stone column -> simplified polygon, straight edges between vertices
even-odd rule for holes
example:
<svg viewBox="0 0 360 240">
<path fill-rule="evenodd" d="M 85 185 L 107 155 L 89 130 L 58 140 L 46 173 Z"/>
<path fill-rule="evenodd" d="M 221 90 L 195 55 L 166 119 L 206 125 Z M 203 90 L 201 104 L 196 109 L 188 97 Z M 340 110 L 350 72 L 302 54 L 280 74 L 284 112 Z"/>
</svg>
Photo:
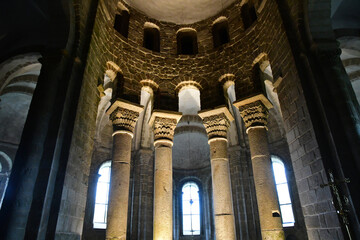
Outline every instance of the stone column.
<svg viewBox="0 0 360 240">
<path fill-rule="evenodd" d="M 268 109 L 272 107 L 272 105 L 263 94 L 245 100 L 236 102 L 234 105 L 239 108 L 242 117 L 244 121 L 249 141 L 252 164 L 257 200 L 259 213 L 262 239 L 273 240 L 285 239 L 282 224 L 279 207 L 272 168 L 268 146 L 267 137 L 267 127 Z"/>
<path fill-rule="evenodd" d="M 154 215 L 153 240 L 173 240 L 173 214 L 172 199 L 173 195 L 172 188 L 172 150 L 174 131 L 178 121 L 181 117 L 181 113 L 154 111 L 150 120 L 150 124 L 154 129 L 155 162 L 154 181 Z"/>
<path fill-rule="evenodd" d="M 202 119 L 208 135 L 210 148 L 211 158 L 212 183 L 213 189 L 213 198 L 215 217 L 215 229 L 216 239 L 232 240 L 236 239 L 234 214 L 233 213 L 233 206 L 230 176 L 228 156 L 227 151 L 227 131 L 230 123 L 233 119 L 230 113 L 226 107 L 222 107 L 213 110 L 200 112 L 199 114 Z"/>
<path fill-rule="evenodd" d="M 143 108 L 127 101 L 117 99 L 110 107 L 107 111 L 113 124 L 114 133 L 113 134 L 113 153 L 111 171 L 110 193 L 109 200 L 107 222 L 106 239 L 126 240 L 128 207 L 130 172 L 131 146 L 134 128 L 139 115 Z"/>
</svg>

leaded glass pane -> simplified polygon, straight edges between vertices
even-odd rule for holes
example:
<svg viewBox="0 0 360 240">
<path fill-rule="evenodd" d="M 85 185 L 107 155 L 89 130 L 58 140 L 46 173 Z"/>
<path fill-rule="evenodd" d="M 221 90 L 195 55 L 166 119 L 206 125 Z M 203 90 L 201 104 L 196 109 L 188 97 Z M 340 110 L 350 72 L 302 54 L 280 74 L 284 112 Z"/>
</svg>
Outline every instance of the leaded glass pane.
<svg viewBox="0 0 360 240">
<path fill-rule="evenodd" d="M 99 176 L 97 184 L 96 193 L 95 203 L 94 214 L 93 223 L 93 227 L 96 228 L 106 229 L 107 213 L 108 204 L 108 200 L 110 184 L 111 167 L 111 163 L 112 162 L 108 161 L 104 163 L 103 163 L 100 168 L 98 172 Z"/>
<path fill-rule="evenodd" d="M 288 184 L 286 176 L 285 167 L 282 161 L 278 157 L 274 156 L 271 157 L 272 162 L 273 170 L 276 186 L 277 193 L 280 207 L 281 214 L 283 225 L 283 227 L 287 227 L 294 226 L 295 221 L 292 207 Z"/>
<path fill-rule="evenodd" d="M 199 189 L 197 185 L 193 182 L 189 182 L 185 184 L 184 185 L 182 189 L 182 205 L 183 227 L 183 235 L 200 235 L 200 216 L 199 193 Z"/>
</svg>

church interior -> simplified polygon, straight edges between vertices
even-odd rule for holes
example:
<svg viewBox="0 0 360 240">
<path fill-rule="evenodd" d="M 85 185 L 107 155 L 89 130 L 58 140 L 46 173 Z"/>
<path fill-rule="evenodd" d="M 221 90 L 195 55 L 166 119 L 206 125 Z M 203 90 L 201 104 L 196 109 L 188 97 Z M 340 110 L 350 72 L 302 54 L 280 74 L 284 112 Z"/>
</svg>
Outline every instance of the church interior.
<svg viewBox="0 0 360 240">
<path fill-rule="evenodd" d="M 116 240 L 355 240 L 360 238 L 360 2 L 355 0 L 76 0 L 14 0 L 0 2 L 0 239 Z"/>
</svg>

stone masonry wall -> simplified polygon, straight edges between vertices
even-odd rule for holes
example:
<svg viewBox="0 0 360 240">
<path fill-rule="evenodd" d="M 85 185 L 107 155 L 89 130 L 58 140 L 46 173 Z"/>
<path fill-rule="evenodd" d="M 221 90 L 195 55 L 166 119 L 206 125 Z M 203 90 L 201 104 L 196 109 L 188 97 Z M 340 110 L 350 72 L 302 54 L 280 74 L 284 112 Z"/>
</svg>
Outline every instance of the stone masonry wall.
<svg viewBox="0 0 360 240">
<path fill-rule="evenodd" d="M 125 80 L 122 91 L 126 95 L 138 96 L 141 88 L 139 81 L 145 79 L 151 79 L 158 83 L 163 94 L 171 97 L 176 98 L 175 87 L 180 81 L 191 79 L 198 82 L 202 85 L 201 97 L 202 109 L 215 106 L 222 102 L 223 97 L 221 88 L 218 82 L 218 78 L 225 73 L 233 73 L 236 77 L 236 93 L 238 98 L 244 98 L 254 93 L 254 85 L 251 78 L 251 70 L 254 59 L 262 53 L 266 53 L 271 63 L 274 79 L 283 78 L 278 91 L 285 127 L 286 134 L 303 211 L 309 239 L 341 239 L 340 229 L 336 214 L 331 203 L 331 196 L 329 190 L 320 188 L 319 185 L 327 180 L 309 116 L 291 51 L 276 3 L 272 0 L 267 0 L 263 9 L 258 15 L 258 20 L 245 31 L 240 16 L 240 4 L 237 2 L 214 17 L 191 25 L 179 26 L 150 19 L 130 8 L 130 19 L 129 34 L 127 39 L 119 35 L 113 28 L 114 19 L 117 1 L 104 1 L 100 0 L 85 74 L 82 95 L 82 103 L 79 107 L 77 126 L 78 135 L 74 141 L 74 154 L 77 146 L 84 144 L 84 138 L 87 147 L 78 149 L 77 159 L 83 158 L 87 164 L 90 158 L 92 140 L 91 136 L 95 123 L 88 120 L 96 118 L 96 104 L 98 100 L 98 94 L 96 88 L 97 83 L 102 80 L 107 61 L 112 61 L 119 65 L 123 72 Z M 176 50 L 176 31 L 182 27 L 193 27 L 197 32 L 199 53 L 195 56 L 177 55 Z M 229 24 L 230 43 L 215 49 L 212 47 L 211 23 L 220 16 L 227 16 Z M 143 27 L 147 20 L 160 26 L 160 53 L 153 52 L 142 47 Z M 82 133 L 83 129 L 90 130 Z M 89 119 L 82 119 L 82 115 Z"/>
<path fill-rule="evenodd" d="M 73 24 L 75 29 L 75 37 L 78 41 L 78 45 L 76 55 L 78 61 L 83 61 L 78 64 L 86 67 L 84 75 L 79 77 L 76 81 L 81 81 L 81 77 L 83 78 L 79 101 L 77 107 L 77 113 L 74 126 L 68 161 L 61 198 L 61 202 L 56 229 L 55 239 L 80 239 L 82 234 L 84 221 L 90 165 L 93 148 L 94 137 L 96 124 L 95 125 L 99 95 L 97 89 L 97 82 L 91 77 L 96 75 L 91 72 L 91 67 L 97 58 L 89 56 L 86 61 L 87 43 L 89 37 L 87 32 L 90 27 L 92 20 L 90 16 L 94 9 L 93 1 L 75 0 L 73 2 L 75 16 Z"/>
</svg>

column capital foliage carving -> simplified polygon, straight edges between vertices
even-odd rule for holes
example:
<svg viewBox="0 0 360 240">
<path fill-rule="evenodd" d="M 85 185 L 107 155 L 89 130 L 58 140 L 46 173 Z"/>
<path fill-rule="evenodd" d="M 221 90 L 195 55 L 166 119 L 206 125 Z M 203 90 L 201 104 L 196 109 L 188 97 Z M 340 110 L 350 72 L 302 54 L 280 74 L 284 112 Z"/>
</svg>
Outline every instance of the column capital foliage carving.
<svg viewBox="0 0 360 240">
<path fill-rule="evenodd" d="M 139 116 L 139 112 L 130 110 L 125 108 L 117 107 L 110 115 L 110 117 L 109 117 L 112 122 L 114 131 L 122 130 L 127 131 L 133 133 L 134 131 L 135 126 Z"/>
<path fill-rule="evenodd" d="M 209 139 L 220 137 L 221 138 L 227 138 L 227 131 L 230 125 L 230 122 L 224 113 L 220 113 L 220 114 L 208 116 L 203 118 L 203 123 L 205 127 Z"/>
<path fill-rule="evenodd" d="M 227 107 L 222 106 L 211 110 L 203 111 L 199 112 L 199 116 L 203 119 L 203 123 L 205 127 L 209 139 L 220 137 L 221 138 L 227 138 L 227 131 L 231 121 L 233 120 L 233 118 Z"/>
<path fill-rule="evenodd" d="M 138 121 L 139 114 L 143 109 L 143 107 L 139 105 L 121 99 L 117 99 L 109 108 L 106 113 L 110 115 L 110 121 L 111 119 L 113 125 L 114 131 L 121 131 L 119 130 L 127 131 L 133 134 L 136 123 L 137 119 Z"/>
<path fill-rule="evenodd" d="M 244 122 L 247 129 L 251 127 L 262 126 L 266 127 L 267 123 L 268 115 L 268 108 L 260 101 L 256 101 L 246 105 L 240 106 L 239 105 L 239 110 Z"/>
<path fill-rule="evenodd" d="M 154 140 L 168 140 L 173 141 L 174 131 L 178 122 L 182 115 L 181 113 L 168 111 L 154 110 L 151 117 L 149 121 L 149 125 L 153 127 L 154 131 Z"/>
<path fill-rule="evenodd" d="M 167 118 L 159 117 L 155 117 L 153 124 L 154 132 L 154 140 L 168 140 L 173 141 L 174 133 L 177 123 L 178 120 L 173 118 Z"/>
</svg>

